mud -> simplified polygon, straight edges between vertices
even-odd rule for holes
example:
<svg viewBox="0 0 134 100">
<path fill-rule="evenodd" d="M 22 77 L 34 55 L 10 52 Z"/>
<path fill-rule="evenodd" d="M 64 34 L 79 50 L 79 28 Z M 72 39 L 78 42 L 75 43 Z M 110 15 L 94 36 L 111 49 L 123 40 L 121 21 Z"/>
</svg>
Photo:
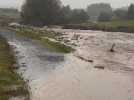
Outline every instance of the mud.
<svg viewBox="0 0 134 100">
<path fill-rule="evenodd" d="M 73 43 L 78 44 L 75 46 L 76 50 L 74 53 L 65 55 L 59 53 L 51 52 L 45 48 L 37 44 L 26 38 L 18 37 L 13 34 L 9 33 L 4 33 L 4 36 L 6 36 L 9 42 L 14 48 L 17 53 L 16 54 L 20 67 L 18 71 L 24 78 L 28 82 L 29 88 L 31 92 L 31 100 L 134 100 L 134 62 L 133 64 L 134 58 L 134 35 L 127 33 L 116 33 L 96 31 L 85 30 L 62 30 L 54 29 L 54 31 L 59 31 L 63 33 L 64 39 L 68 40 Z M 116 44 L 114 48 L 115 52 L 109 52 L 113 44 Z M 103 65 L 104 69 L 96 68 L 94 67 Z M 80 35 L 76 39 L 72 38 L 76 35 Z M 92 60 L 94 62 L 88 62 Z"/>
</svg>

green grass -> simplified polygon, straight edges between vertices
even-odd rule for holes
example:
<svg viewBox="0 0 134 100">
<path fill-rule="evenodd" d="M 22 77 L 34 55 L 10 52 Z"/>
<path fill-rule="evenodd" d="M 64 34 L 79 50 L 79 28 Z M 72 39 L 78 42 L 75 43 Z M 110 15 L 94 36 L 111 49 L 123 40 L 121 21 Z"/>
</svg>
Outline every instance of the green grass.
<svg viewBox="0 0 134 100">
<path fill-rule="evenodd" d="M 50 49 L 55 51 L 64 53 L 68 53 L 74 50 L 70 47 L 60 43 L 61 42 L 53 42 L 46 38 L 42 38 L 40 41 L 40 43 L 46 47 L 50 48 Z"/>
<path fill-rule="evenodd" d="M 8 99 L 12 96 L 26 96 L 26 95 L 28 96 L 29 95 L 27 89 L 25 87 L 25 83 L 20 77 L 17 73 L 15 73 L 14 69 L 15 59 L 11 50 L 10 49 L 9 45 L 7 44 L 5 39 L 1 37 L 0 38 L 0 100 L 10 100 Z M 15 87 L 17 88 L 14 88 Z"/>
<path fill-rule="evenodd" d="M 128 32 L 133 33 L 134 31 L 134 20 L 111 20 L 113 21 L 105 22 L 98 22 L 94 24 L 90 25 L 95 29 L 107 31 L 118 32 Z"/>
<path fill-rule="evenodd" d="M 34 41 L 35 41 L 41 44 L 47 48 L 52 51 L 64 53 L 69 53 L 75 50 L 69 46 L 67 46 L 64 44 L 57 41 L 58 39 L 57 38 L 60 34 L 61 33 L 57 33 L 52 31 L 42 31 L 36 30 L 25 28 L 24 28 L 22 29 L 17 30 L 16 34 L 17 33 L 19 35 L 24 36 L 33 40 Z M 51 39 L 56 40 L 56 41 L 51 41 Z"/>
<path fill-rule="evenodd" d="M 122 27 L 127 27 L 134 28 L 134 20 L 113 20 L 115 21 L 103 22 L 98 22 L 97 25 L 102 26 L 111 27 L 115 28 Z"/>
<path fill-rule="evenodd" d="M 77 29 L 92 30 L 101 30 L 105 31 L 118 32 L 127 32 L 134 33 L 134 20 L 111 20 L 113 21 L 103 22 L 95 22 L 97 23 L 90 22 L 86 23 L 78 24 L 64 25 L 63 28 L 68 28 Z"/>
<path fill-rule="evenodd" d="M 8 100 L 9 98 L 9 96 L 0 96 L 0 100 Z"/>
</svg>

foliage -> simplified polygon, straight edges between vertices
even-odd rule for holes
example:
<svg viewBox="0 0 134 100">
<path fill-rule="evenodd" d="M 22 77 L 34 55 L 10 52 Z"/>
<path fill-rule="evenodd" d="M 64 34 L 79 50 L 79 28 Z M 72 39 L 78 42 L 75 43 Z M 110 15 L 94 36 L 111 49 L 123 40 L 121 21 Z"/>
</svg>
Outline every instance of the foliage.
<svg viewBox="0 0 134 100">
<path fill-rule="evenodd" d="M 132 20 L 134 19 L 134 5 L 132 4 L 131 4 L 128 9 L 127 15 L 127 19 Z"/>
<path fill-rule="evenodd" d="M 26 24 L 34 25 L 39 26 L 53 24 L 58 24 L 60 22 L 62 13 L 61 6 L 61 2 L 58 0 L 26 0 L 26 3 L 23 5 L 21 13 L 22 21 L 23 22 Z"/>
<path fill-rule="evenodd" d="M 110 21 L 112 19 L 112 15 L 108 13 L 103 12 L 99 15 L 98 20 L 99 21 Z"/>
<path fill-rule="evenodd" d="M 68 6 L 63 6 L 62 10 L 63 16 L 63 18 L 62 23 L 65 24 L 66 24 L 70 23 L 72 14 L 72 8 L 71 10 L 70 6 L 66 5 Z"/>
<path fill-rule="evenodd" d="M 114 12 L 114 16 L 118 19 L 125 19 L 126 18 L 127 10 L 121 9 L 116 9 Z"/>
<path fill-rule="evenodd" d="M 105 13 L 112 14 L 112 9 L 110 5 L 111 4 L 103 3 L 98 3 L 96 4 L 92 4 L 87 7 L 87 12 L 91 19 L 93 20 L 97 20 L 99 15 L 104 12 Z"/>
<path fill-rule="evenodd" d="M 60 0 L 27 0 L 25 4 L 23 5 L 21 14 L 22 20 L 23 23 L 37 26 L 49 25 L 60 24 L 76 23 L 80 23 L 83 22 L 88 21 L 89 17 L 87 13 L 83 10 L 85 9 L 71 9 L 70 6 L 62 6 Z"/>
<path fill-rule="evenodd" d="M 72 15 L 71 16 L 70 23 L 80 23 L 87 22 L 89 18 L 88 14 L 82 9 L 76 9 L 72 10 Z"/>
<path fill-rule="evenodd" d="M 62 10 L 63 12 L 63 22 L 61 22 L 65 24 L 76 23 L 80 23 L 87 22 L 89 19 L 89 17 L 87 13 L 84 9 L 71 9 L 70 6 L 64 6 Z"/>
</svg>

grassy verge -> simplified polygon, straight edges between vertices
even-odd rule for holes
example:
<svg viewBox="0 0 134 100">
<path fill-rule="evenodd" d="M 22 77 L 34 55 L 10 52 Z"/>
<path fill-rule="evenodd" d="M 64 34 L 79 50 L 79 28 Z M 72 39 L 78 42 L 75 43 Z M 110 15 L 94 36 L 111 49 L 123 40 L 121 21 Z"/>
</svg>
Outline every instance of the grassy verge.
<svg viewBox="0 0 134 100">
<path fill-rule="evenodd" d="M 41 31 L 33 29 L 27 28 L 19 28 L 21 29 L 17 29 L 17 34 L 23 36 L 24 36 L 33 40 L 34 41 L 35 41 L 41 44 L 50 50 L 53 51 L 64 53 L 69 53 L 73 51 L 75 50 L 71 48 L 71 47 L 64 44 L 56 40 L 58 40 L 57 38 L 60 34 L 61 33 L 57 33 L 52 31 Z"/>
<path fill-rule="evenodd" d="M 111 20 L 113 21 L 106 22 L 102 22 L 90 23 L 76 24 L 68 25 L 64 25 L 63 29 L 64 28 L 68 28 L 77 29 L 92 30 L 100 30 L 114 32 L 128 32 L 133 33 L 134 31 L 134 20 Z"/>
<path fill-rule="evenodd" d="M 131 20 L 127 21 L 129 20 L 114 20 L 116 21 L 103 22 L 99 22 L 94 25 L 98 28 L 96 29 L 98 29 L 106 31 L 122 32 L 128 32 L 133 33 L 134 31 L 134 21 L 133 20 L 129 21 Z"/>
<path fill-rule="evenodd" d="M 28 99 L 29 94 L 25 86 L 25 83 L 20 77 L 14 70 L 16 69 L 14 65 L 15 65 L 15 61 L 12 51 L 10 49 L 9 45 L 7 44 L 5 39 L 1 37 L 0 38 L 0 100 L 9 100 L 10 97 L 15 97 L 20 96 L 27 97 Z"/>
</svg>

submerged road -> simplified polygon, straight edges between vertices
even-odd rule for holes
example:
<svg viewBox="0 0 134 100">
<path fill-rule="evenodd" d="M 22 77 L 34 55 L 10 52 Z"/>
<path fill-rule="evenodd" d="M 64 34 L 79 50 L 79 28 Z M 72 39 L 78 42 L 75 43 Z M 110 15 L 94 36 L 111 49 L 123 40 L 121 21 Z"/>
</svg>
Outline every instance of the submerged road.
<svg viewBox="0 0 134 100">
<path fill-rule="evenodd" d="M 68 54 L 64 55 L 59 53 L 51 52 L 47 49 L 36 43 L 35 43 L 28 39 L 23 37 L 19 37 L 12 33 L 6 32 L 0 33 L 6 37 L 9 43 L 13 48 L 15 52 L 19 66 L 18 72 L 28 83 L 29 89 L 31 93 L 31 100 L 134 100 L 134 69 L 133 65 L 134 57 L 134 53 L 133 46 L 134 36 L 128 35 L 119 34 L 118 36 L 110 36 L 110 37 L 106 34 L 99 35 L 101 32 L 88 31 L 82 32 L 84 31 L 70 30 L 66 31 L 61 30 L 63 31 L 69 39 L 72 34 L 78 34 L 80 35 L 84 33 L 84 36 L 79 39 L 81 39 L 85 37 L 90 39 L 83 39 L 87 41 L 79 40 L 79 42 L 73 41 L 78 43 L 79 47 L 75 47 L 77 48 L 76 52 L 72 54 Z M 120 48 L 120 52 L 112 54 L 107 52 L 104 48 L 109 48 L 107 43 L 110 42 L 106 41 L 111 39 L 119 44 L 122 44 L 116 48 Z M 78 55 L 82 57 L 86 57 L 86 59 L 93 60 L 93 62 L 88 62 L 84 60 L 77 58 L 76 55 Z M 100 69 L 94 67 L 94 66 L 98 66 L 105 67 Z M 104 38 L 103 44 L 100 44 L 100 40 Z M 124 43 L 128 43 L 128 47 L 124 47 Z M 125 41 L 128 39 L 130 41 Z"/>
</svg>

